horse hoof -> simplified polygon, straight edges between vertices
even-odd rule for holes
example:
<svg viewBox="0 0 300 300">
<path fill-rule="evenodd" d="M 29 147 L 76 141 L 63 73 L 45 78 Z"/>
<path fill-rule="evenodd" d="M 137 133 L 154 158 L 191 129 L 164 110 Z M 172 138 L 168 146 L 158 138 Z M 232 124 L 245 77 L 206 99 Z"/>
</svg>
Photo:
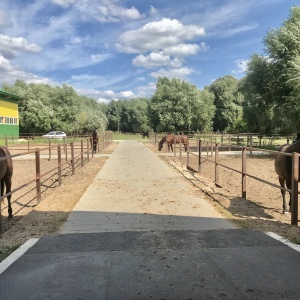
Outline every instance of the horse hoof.
<svg viewBox="0 0 300 300">
<path fill-rule="evenodd" d="M 8 218 L 8 219 L 12 219 L 13 217 L 13 215 L 9 215 Z"/>
</svg>

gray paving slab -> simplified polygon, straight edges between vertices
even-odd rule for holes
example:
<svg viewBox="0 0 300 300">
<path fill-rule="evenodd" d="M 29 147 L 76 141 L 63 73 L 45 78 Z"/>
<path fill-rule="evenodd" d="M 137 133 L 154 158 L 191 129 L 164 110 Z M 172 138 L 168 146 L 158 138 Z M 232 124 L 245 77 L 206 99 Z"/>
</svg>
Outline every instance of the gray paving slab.
<svg viewBox="0 0 300 300">
<path fill-rule="evenodd" d="M 197 231 L 185 230 L 130 232 L 86 233 L 51 235 L 42 238 L 18 260 L 0 276 L 0 299 L 11 300 L 70 299 L 99 300 L 164 299 L 168 300 L 181 299 L 294 299 L 299 299 L 300 291 L 300 281 L 299 277 L 300 257 L 299 253 L 280 242 L 260 232 L 252 230 L 227 229 L 225 230 L 201 230 Z"/>
<path fill-rule="evenodd" d="M 39 300 L 43 299 L 84 300 L 185 299 L 300 299 L 300 254 L 285 244 L 263 233 L 253 230 L 238 229 L 225 219 L 208 203 L 201 197 L 192 192 L 190 184 L 175 171 L 162 162 L 158 156 L 141 143 L 133 141 L 120 142 L 108 159 L 64 225 L 60 234 L 44 236 L 31 246 L 19 259 L 10 263 L 0 276 L 0 300 Z"/>
<path fill-rule="evenodd" d="M 80 200 L 62 228 L 62 233 L 87 233 L 91 232 L 165 230 L 184 230 L 234 229 L 234 225 L 224 218 L 203 198 L 196 196 L 192 193 L 191 186 L 181 175 L 162 162 L 159 156 L 141 142 L 135 141 L 120 141 L 117 147 L 107 160 L 86 192 Z"/>
</svg>

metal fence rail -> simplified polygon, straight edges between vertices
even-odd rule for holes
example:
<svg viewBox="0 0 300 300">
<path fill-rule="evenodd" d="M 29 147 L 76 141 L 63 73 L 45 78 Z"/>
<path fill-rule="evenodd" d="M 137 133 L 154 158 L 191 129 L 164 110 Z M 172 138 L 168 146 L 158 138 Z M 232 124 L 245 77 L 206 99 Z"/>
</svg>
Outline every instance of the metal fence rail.
<svg viewBox="0 0 300 300">
<path fill-rule="evenodd" d="M 295 225 L 298 226 L 298 203 L 299 161 L 299 153 L 294 153 L 290 154 L 277 151 L 262 149 L 250 146 L 238 145 L 241 141 L 237 140 L 233 144 L 230 140 L 225 143 L 220 143 L 216 142 L 217 138 L 221 140 L 226 141 L 225 137 L 218 136 L 208 135 L 203 140 L 203 136 L 195 136 L 189 139 L 186 157 L 186 163 L 187 169 L 197 173 L 202 173 L 202 163 L 207 162 L 212 163 L 214 167 L 214 182 L 218 187 L 222 187 L 219 181 L 220 168 L 226 169 L 241 175 L 240 176 L 240 189 L 242 198 L 247 199 L 247 177 L 278 189 L 283 190 L 291 194 L 291 225 Z M 251 156 L 255 152 L 262 151 L 275 156 L 277 155 L 292 156 L 292 185 L 291 189 L 284 188 L 260 177 L 247 173 L 246 167 L 247 163 L 247 154 Z M 220 150 L 225 151 L 235 151 L 241 158 L 241 165 L 232 167 L 221 163 L 219 159 L 219 154 Z M 162 135 L 162 134 L 151 133 L 150 138 L 150 142 L 156 145 L 159 141 Z M 182 151 L 185 151 L 181 145 L 174 145 L 174 156 L 177 157 L 176 147 L 178 149 L 180 154 L 179 158 L 182 162 Z M 252 145 L 252 139 L 248 138 L 246 142 Z M 194 163 L 194 164 L 191 163 L 191 159 Z M 198 162 L 195 164 L 195 160 Z"/>
<path fill-rule="evenodd" d="M 15 188 L 9 192 L 0 197 L 0 235 L 2 232 L 2 210 L 6 208 L 1 208 L 1 204 L 3 199 L 21 190 L 24 190 L 23 196 L 35 190 L 35 197 L 28 202 L 32 202 L 34 199 L 38 205 L 42 199 L 42 190 L 43 180 L 46 181 L 48 176 L 57 176 L 57 180 L 59 187 L 62 183 L 63 172 L 66 177 L 70 173 L 69 175 L 74 175 L 76 170 L 84 166 L 84 162 L 88 163 L 94 155 L 91 146 L 90 137 L 79 140 L 75 140 L 69 143 L 64 142 L 56 143 L 49 139 L 48 147 L 37 148 L 37 144 L 30 143 L 26 149 L 16 147 L 16 145 L 8 143 L 7 146 L 11 153 L 10 157 L 14 160 L 15 159 L 21 160 L 23 159 L 35 161 L 35 174 L 30 174 L 30 179 Z M 112 134 L 109 132 L 99 136 L 97 147 L 97 152 L 99 153 L 109 145 L 112 141 Z M 53 161 L 53 167 L 46 170 L 41 170 L 42 161 L 44 160 Z M 34 183 L 36 188 L 32 188 L 29 192 L 24 189 L 32 186 Z M 21 196 L 17 199 L 12 201 L 12 204 L 21 198 Z M 0 158 L 0 159 L 6 161 L 7 157 Z"/>
</svg>

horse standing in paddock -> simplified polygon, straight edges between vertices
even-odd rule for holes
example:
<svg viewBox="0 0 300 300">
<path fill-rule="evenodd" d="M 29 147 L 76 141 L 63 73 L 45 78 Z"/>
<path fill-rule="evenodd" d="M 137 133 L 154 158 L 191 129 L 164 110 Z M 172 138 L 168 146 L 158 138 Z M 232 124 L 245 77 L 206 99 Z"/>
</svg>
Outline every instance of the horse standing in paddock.
<svg viewBox="0 0 300 300">
<path fill-rule="evenodd" d="M 6 159 L 0 160 L 0 172 L 1 188 L 0 186 L 1 192 L 1 196 L 5 195 L 4 194 L 4 185 L 6 188 L 6 194 L 10 192 L 11 192 L 11 187 L 13 171 L 13 166 L 11 157 L 7 157 L 11 155 L 9 151 L 6 147 L 2 146 L 0 146 L 0 158 L 2 158 L 6 157 Z M 8 202 L 8 217 L 11 218 L 13 217 L 12 213 L 11 200 L 11 195 L 7 196 Z M 0 213 L 1 215 L 1 210 Z"/>
<path fill-rule="evenodd" d="M 146 137 L 149 138 L 149 132 L 142 132 L 143 139 L 144 138 Z"/>
<path fill-rule="evenodd" d="M 187 151 L 188 137 L 185 135 L 176 136 L 176 138 L 174 134 L 170 134 L 163 136 L 163 137 L 159 143 L 158 149 L 160 152 L 162 148 L 164 143 L 167 143 L 168 152 L 171 148 L 171 151 L 173 151 L 173 146 L 172 146 L 174 143 L 179 144 L 177 143 L 181 143 L 184 145 L 185 151 Z"/>
<path fill-rule="evenodd" d="M 97 149 L 98 139 L 98 128 L 94 128 L 92 135 L 91 142 L 91 146 L 93 150 L 93 153 L 96 153 Z"/>
<path fill-rule="evenodd" d="M 275 172 L 278 174 L 280 186 L 284 188 L 291 189 L 292 183 L 292 157 L 278 154 L 275 159 Z M 298 132 L 296 141 L 295 141 L 291 144 L 286 144 L 280 147 L 278 151 L 286 153 L 291 153 L 295 152 L 300 153 L 300 132 L 299 134 Z M 285 190 L 281 190 L 282 197 L 283 201 L 283 213 L 284 213 L 288 212 L 286 203 L 286 199 L 285 196 L 286 192 Z M 291 194 L 290 192 L 289 211 L 291 211 Z"/>
</svg>

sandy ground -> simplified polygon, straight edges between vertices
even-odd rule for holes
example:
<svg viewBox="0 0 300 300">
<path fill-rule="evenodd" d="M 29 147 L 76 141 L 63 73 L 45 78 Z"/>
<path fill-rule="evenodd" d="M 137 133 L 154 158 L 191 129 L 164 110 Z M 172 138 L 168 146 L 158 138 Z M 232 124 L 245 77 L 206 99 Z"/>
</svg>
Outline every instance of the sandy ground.
<svg viewBox="0 0 300 300">
<path fill-rule="evenodd" d="M 214 164 L 207 162 L 203 164 L 201 174 L 188 172 L 185 165 L 185 159 L 180 160 L 171 156 L 165 156 L 161 159 L 182 174 L 191 184 L 191 188 L 194 193 L 206 197 L 216 209 L 220 211 L 224 216 L 240 226 L 246 228 L 253 228 L 264 232 L 272 231 L 292 241 L 300 240 L 300 228 L 290 225 L 290 214 L 282 214 L 282 203 L 280 190 L 253 180 L 247 180 L 247 200 L 241 198 L 241 181 L 240 174 L 220 168 L 219 181 L 219 188 L 214 184 Z M 15 216 L 12 220 L 7 220 L 6 201 L 2 204 L 3 224 L 3 233 L 0 242 L 0 260 L 8 253 L 7 247 L 15 247 L 34 237 L 40 237 L 49 233 L 58 233 L 62 225 L 70 213 L 103 165 L 106 159 L 102 157 L 95 158 L 77 170 L 75 175 L 70 176 L 70 169 L 66 168 L 63 179 L 63 184 L 59 187 L 55 175 L 49 174 L 49 179 L 43 183 L 42 201 L 38 204 L 31 191 L 32 187 L 28 186 L 28 194 L 20 196 L 14 195 L 15 201 L 13 208 Z M 252 157 L 247 162 L 247 172 L 254 175 L 277 184 L 277 177 L 274 171 L 274 157 Z M 14 186 L 19 186 L 18 178 L 26 178 L 35 165 L 30 161 L 15 161 L 14 166 Z M 238 169 L 241 161 L 240 157 L 234 156 L 223 156 L 220 162 L 224 164 Z M 113 143 L 101 153 L 111 153 L 117 144 Z M 53 164 L 51 161 L 45 160 L 42 165 L 45 170 Z M 154 152 L 158 151 L 150 143 L 146 143 Z M 196 168 L 197 161 L 189 161 Z"/>
</svg>

